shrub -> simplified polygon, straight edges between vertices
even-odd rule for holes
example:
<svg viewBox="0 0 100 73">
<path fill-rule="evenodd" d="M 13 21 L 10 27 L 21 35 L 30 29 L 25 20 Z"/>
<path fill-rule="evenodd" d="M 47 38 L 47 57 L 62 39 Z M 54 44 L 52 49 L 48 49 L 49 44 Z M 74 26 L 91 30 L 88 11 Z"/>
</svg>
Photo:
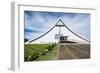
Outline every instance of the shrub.
<svg viewBox="0 0 100 73">
<path fill-rule="evenodd" d="M 25 56 L 24 59 L 24 61 L 28 61 L 28 57 Z"/>
<path fill-rule="evenodd" d="M 52 49 L 54 48 L 56 44 L 51 44 L 53 45 L 50 45 L 47 47 L 48 51 L 54 50 Z"/>
<path fill-rule="evenodd" d="M 35 52 L 31 55 L 30 60 L 31 61 L 33 61 L 37 59 L 40 55 L 38 52 Z"/>
<path fill-rule="evenodd" d="M 42 52 L 42 55 L 47 55 L 47 52 Z"/>
</svg>

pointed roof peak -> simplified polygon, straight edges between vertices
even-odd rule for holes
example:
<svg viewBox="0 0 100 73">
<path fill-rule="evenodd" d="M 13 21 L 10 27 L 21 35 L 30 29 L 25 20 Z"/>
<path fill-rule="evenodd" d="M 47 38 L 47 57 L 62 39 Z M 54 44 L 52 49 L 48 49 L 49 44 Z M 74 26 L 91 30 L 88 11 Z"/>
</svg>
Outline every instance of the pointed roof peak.
<svg viewBox="0 0 100 73">
<path fill-rule="evenodd" d="M 59 21 L 63 22 L 61 18 L 57 21 L 59 22 Z"/>
<path fill-rule="evenodd" d="M 62 27 L 60 26 L 65 26 L 64 21 L 63 23 L 62 19 L 59 19 L 57 23 L 56 22 L 56 26 Z"/>
</svg>

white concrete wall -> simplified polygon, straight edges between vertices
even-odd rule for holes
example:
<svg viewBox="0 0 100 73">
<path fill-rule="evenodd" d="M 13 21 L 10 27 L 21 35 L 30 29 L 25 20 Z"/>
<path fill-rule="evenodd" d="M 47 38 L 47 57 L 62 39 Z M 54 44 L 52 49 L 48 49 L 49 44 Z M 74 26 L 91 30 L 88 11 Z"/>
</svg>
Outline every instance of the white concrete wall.
<svg viewBox="0 0 100 73">
<path fill-rule="evenodd" d="M 30 43 L 30 44 L 43 44 L 46 43 L 44 44 L 53 43 L 58 43 L 58 39 L 55 39 L 55 35 L 59 33 L 59 27 L 54 27 L 51 31 L 44 36 Z M 79 37 L 76 36 L 67 29 L 65 27 L 61 27 L 61 34 L 63 34 L 63 36 L 69 36 L 68 39 L 68 41 L 72 41 L 80 43 L 88 43 L 88 42 L 84 40 L 79 38 Z M 29 42 L 27 42 L 28 43 L 29 45 Z M 82 37 L 84 37 L 83 35 Z M 47 32 L 47 31 L 46 30 L 46 32 Z M 40 36 L 41 36 L 41 35 L 40 34 Z"/>
<path fill-rule="evenodd" d="M 59 29 L 60 28 L 56 27 L 53 29 L 48 33 L 44 36 L 30 43 L 33 44 L 41 44 L 39 43 L 43 44 L 46 43 L 44 44 L 49 43 L 58 43 L 58 39 L 55 39 L 55 34 L 59 33 Z M 47 32 L 47 31 L 46 30 L 46 32 Z M 41 36 L 41 35 L 40 34 L 40 36 Z"/>
</svg>

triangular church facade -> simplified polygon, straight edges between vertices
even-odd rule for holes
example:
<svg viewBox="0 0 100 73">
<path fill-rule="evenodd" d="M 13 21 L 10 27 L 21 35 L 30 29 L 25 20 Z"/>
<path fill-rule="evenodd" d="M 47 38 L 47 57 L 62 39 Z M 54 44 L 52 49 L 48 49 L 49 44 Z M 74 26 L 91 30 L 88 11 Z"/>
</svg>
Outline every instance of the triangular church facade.
<svg viewBox="0 0 100 73">
<path fill-rule="evenodd" d="M 68 28 L 60 18 L 57 23 L 55 25 L 42 35 L 41 35 L 38 37 L 34 39 L 32 39 L 25 43 L 28 44 L 42 44 L 55 43 L 60 43 L 58 42 L 63 43 L 90 43 L 90 41 L 82 37 L 74 32 L 69 28 L 69 26 Z"/>
</svg>

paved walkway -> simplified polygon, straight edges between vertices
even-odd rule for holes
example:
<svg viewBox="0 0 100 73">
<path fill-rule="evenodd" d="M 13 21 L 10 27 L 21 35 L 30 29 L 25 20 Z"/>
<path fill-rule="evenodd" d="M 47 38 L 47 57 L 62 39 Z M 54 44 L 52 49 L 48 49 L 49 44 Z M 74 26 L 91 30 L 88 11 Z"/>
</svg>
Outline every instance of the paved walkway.
<svg viewBox="0 0 100 73">
<path fill-rule="evenodd" d="M 90 48 L 89 44 L 77 44 L 79 45 L 73 44 L 67 44 L 69 45 L 65 44 L 67 45 L 63 44 L 65 45 L 60 45 L 59 53 L 58 58 L 60 60 L 73 59 L 81 59 L 90 58 Z"/>
</svg>

